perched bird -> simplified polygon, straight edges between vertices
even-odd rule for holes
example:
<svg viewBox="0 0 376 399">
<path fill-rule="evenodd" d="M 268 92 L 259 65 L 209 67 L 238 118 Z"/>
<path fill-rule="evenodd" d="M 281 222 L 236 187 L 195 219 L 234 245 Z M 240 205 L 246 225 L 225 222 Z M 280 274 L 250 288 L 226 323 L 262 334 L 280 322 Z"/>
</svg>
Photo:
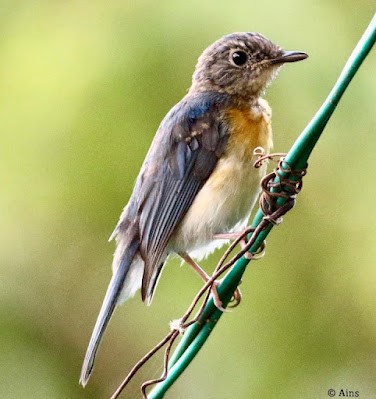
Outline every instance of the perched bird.
<svg viewBox="0 0 376 399">
<path fill-rule="evenodd" d="M 271 110 L 268 104 L 261 96 L 280 68 L 285 63 L 307 59 L 307 54 L 300 52 L 287 52 L 258 33 L 234 33 L 223 37 L 208 47 L 199 58 L 188 94 L 170 110 L 161 123 L 140 171 L 131 197 L 111 237 L 116 237 L 117 248 L 113 260 L 113 274 L 89 344 L 83 365 L 80 381 L 84 387 L 91 374 L 97 350 L 104 331 L 116 306 L 134 295 L 140 287 L 142 300 L 150 304 L 162 269 L 169 254 L 178 254 L 187 262 L 207 281 L 208 276 L 192 258 L 199 260 L 234 237 L 246 224 L 259 193 L 259 183 L 265 172 L 265 166 L 256 169 L 253 165 L 257 158 L 254 149 L 260 146 L 267 154 L 272 146 Z M 222 306 L 214 285 L 212 291 L 216 306 Z"/>
</svg>

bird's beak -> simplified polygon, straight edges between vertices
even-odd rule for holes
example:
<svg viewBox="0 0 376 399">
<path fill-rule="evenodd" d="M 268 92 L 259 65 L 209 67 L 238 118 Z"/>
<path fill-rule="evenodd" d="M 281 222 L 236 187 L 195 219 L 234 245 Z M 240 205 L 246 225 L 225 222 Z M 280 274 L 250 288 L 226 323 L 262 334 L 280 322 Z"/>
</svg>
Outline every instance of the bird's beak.
<svg viewBox="0 0 376 399">
<path fill-rule="evenodd" d="M 304 53 L 305 52 L 291 51 L 286 51 L 280 56 L 270 60 L 271 65 L 272 64 L 278 64 L 294 62 L 303 60 L 307 58 L 308 58 L 308 54 Z"/>
</svg>

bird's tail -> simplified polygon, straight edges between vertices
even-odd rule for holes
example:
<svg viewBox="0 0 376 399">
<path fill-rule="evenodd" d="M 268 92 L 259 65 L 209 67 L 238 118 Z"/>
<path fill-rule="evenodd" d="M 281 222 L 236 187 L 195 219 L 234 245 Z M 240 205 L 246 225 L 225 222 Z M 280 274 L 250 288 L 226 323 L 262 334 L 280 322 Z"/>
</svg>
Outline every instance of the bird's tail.
<svg viewBox="0 0 376 399">
<path fill-rule="evenodd" d="M 86 385 L 90 377 L 93 367 L 97 351 L 102 337 L 121 295 L 124 283 L 135 256 L 138 249 L 138 239 L 131 239 L 125 246 L 123 241 L 121 248 L 122 255 L 119 262 L 119 266 L 114 270 L 112 278 L 109 285 L 99 314 L 89 343 L 81 371 L 80 382 L 84 387 Z"/>
</svg>

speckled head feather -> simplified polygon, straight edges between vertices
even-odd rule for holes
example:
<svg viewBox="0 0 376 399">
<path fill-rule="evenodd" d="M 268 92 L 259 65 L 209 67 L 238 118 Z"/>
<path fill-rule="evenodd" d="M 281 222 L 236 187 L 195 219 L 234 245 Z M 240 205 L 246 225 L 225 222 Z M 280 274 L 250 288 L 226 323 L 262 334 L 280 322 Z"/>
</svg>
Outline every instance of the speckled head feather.
<svg viewBox="0 0 376 399">
<path fill-rule="evenodd" d="M 259 33 L 254 33 L 240 32 L 227 35 L 218 40 L 204 50 L 198 61 L 193 77 L 190 92 L 215 91 L 237 96 L 247 99 L 261 95 L 285 61 L 273 62 L 275 60 L 280 60 L 286 52 L 280 47 L 269 40 Z"/>
</svg>

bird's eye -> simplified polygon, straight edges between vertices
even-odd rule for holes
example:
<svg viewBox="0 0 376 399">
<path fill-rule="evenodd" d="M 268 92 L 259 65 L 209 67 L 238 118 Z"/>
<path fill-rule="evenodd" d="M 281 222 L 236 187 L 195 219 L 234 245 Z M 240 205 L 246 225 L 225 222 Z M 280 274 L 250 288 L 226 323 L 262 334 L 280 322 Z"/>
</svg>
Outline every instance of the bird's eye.
<svg viewBox="0 0 376 399">
<path fill-rule="evenodd" d="M 247 55 L 244 51 L 235 51 L 231 56 L 233 63 L 238 66 L 244 65 L 247 61 L 248 58 Z"/>
</svg>

